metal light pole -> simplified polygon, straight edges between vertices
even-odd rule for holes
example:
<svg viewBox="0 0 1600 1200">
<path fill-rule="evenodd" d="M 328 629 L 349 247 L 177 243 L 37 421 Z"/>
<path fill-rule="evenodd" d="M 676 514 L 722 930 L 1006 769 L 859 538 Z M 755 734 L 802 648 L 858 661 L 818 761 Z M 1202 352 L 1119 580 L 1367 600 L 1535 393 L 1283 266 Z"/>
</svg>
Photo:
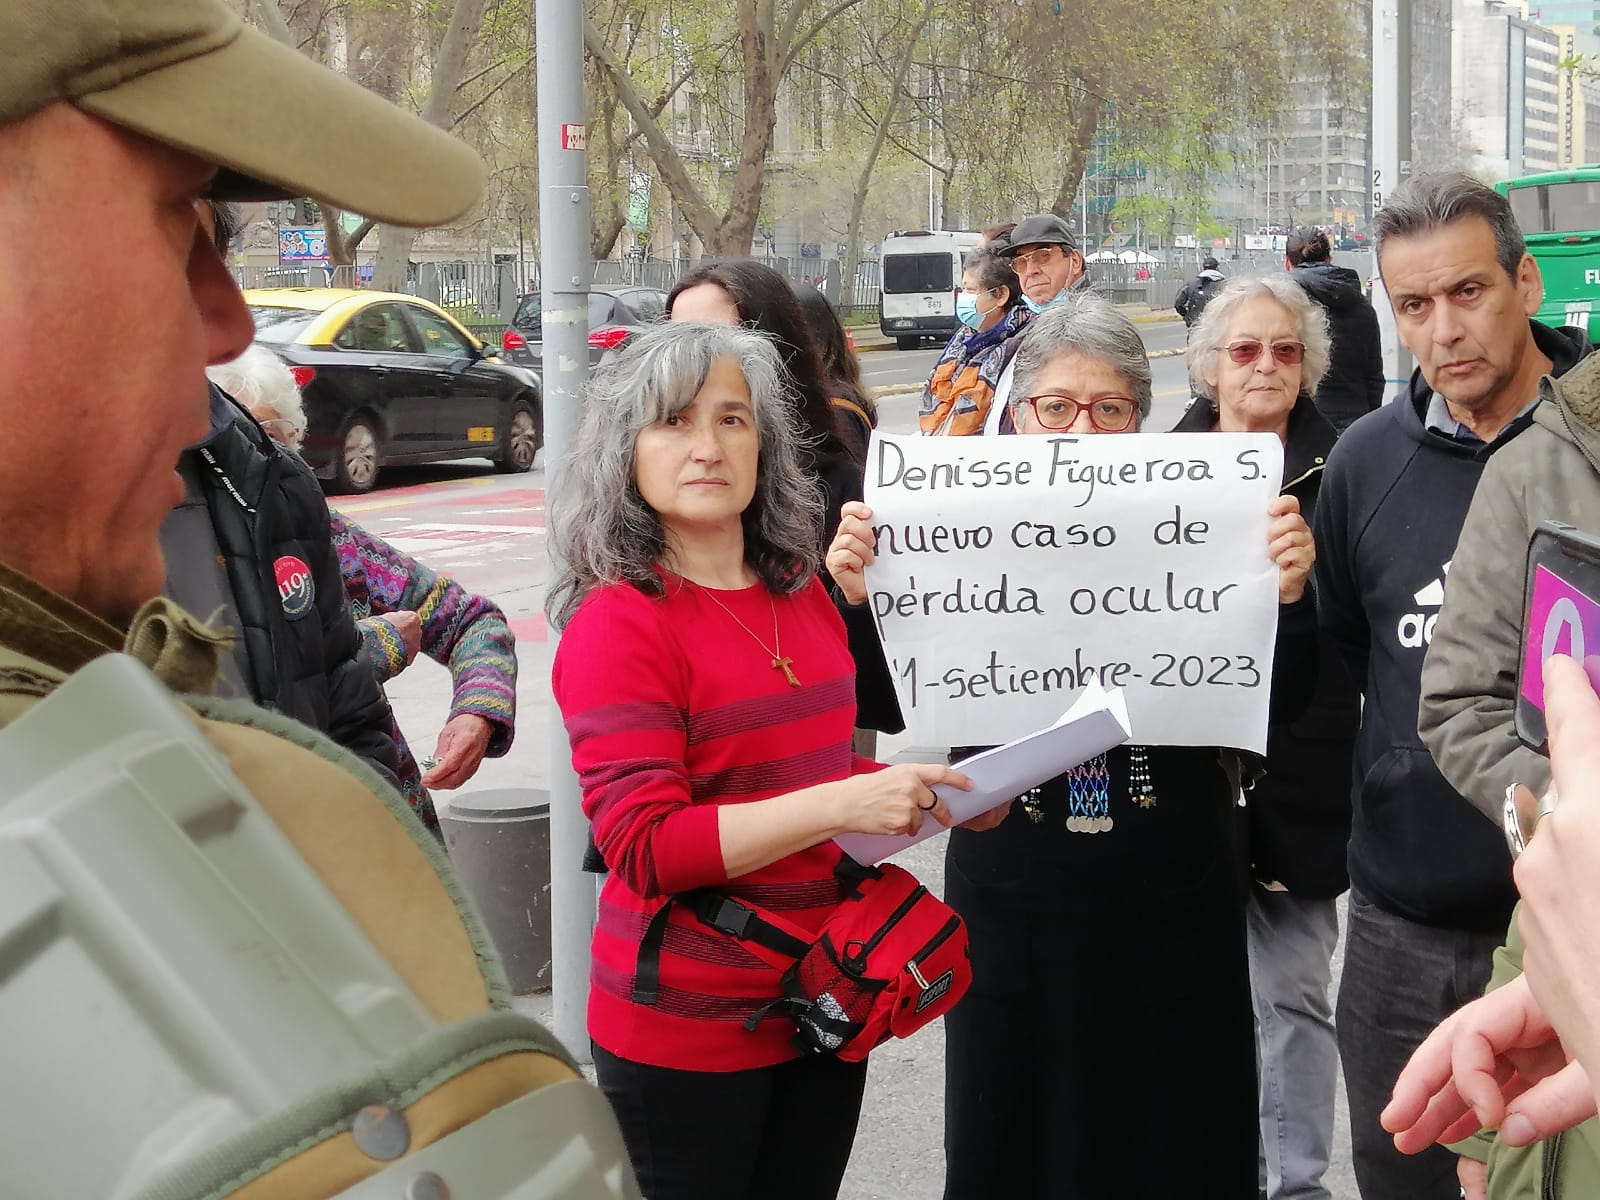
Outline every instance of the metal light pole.
<svg viewBox="0 0 1600 1200">
<path fill-rule="evenodd" d="M 576 434 L 588 361 L 587 295 L 593 267 L 589 257 L 590 199 L 586 183 L 586 126 L 582 75 L 584 10 L 581 0 L 535 0 L 543 339 L 543 395 L 548 491 L 558 491 L 560 462 Z M 558 714 L 549 723 L 553 1032 L 579 1061 L 589 1061 L 589 1043 L 586 1027 L 590 938 L 595 915 L 595 889 L 580 868 L 588 837 L 578 782 L 570 764 L 570 745 Z M 551 545 L 550 579 L 555 579 L 560 567 Z M 559 632 L 551 630 L 551 652 L 559 645 Z"/>
<path fill-rule="evenodd" d="M 1391 192 L 1410 174 L 1411 146 L 1411 0 L 1374 0 L 1372 23 L 1372 208 L 1375 217 Z M 1411 358 L 1398 339 L 1392 308 L 1380 276 L 1375 247 L 1371 271 L 1372 283 L 1371 299 L 1380 327 L 1385 376 L 1393 386 L 1407 379 L 1412 369 Z"/>
</svg>

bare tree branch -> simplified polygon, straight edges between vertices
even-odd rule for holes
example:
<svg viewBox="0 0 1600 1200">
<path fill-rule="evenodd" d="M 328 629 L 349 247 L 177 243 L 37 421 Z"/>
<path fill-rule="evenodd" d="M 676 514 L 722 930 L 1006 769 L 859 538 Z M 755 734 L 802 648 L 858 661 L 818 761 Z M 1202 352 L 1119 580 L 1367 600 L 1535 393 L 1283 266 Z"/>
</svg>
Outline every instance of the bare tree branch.
<svg viewBox="0 0 1600 1200">
<path fill-rule="evenodd" d="M 780 73 L 787 72 L 800 52 L 804 50 L 829 22 L 839 15 L 860 4 L 863 0 L 841 0 L 829 9 L 799 36 L 795 37 L 791 29 L 786 30 L 786 47 L 780 66 Z M 791 22 L 803 9 L 798 3 L 791 11 Z"/>
</svg>

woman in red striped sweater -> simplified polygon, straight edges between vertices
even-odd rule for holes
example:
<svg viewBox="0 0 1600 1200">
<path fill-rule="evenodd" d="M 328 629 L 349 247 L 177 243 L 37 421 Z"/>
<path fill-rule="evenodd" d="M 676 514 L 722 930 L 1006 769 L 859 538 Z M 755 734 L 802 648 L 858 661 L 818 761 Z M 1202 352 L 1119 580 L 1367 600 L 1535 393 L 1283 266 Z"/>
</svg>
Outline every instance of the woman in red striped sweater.
<svg viewBox="0 0 1600 1200">
<path fill-rule="evenodd" d="M 648 1200 L 822 1200 L 836 1195 L 849 1157 L 865 1080 L 865 1065 L 797 1055 L 790 1019 L 775 1015 L 744 1025 L 779 996 L 779 974 L 734 939 L 702 924 L 682 905 L 672 905 L 658 959 L 639 950 L 646 927 L 673 895 L 712 886 L 818 929 L 842 896 L 833 837 L 843 832 L 904 833 L 950 814 L 929 786 L 967 780 L 940 765 L 881 766 L 851 755 L 855 682 L 842 622 L 816 574 L 822 499 L 804 464 L 799 421 L 771 341 L 748 330 L 677 321 L 645 335 L 593 379 L 576 444 L 552 490 L 551 533 L 565 568 L 551 590 L 547 611 L 563 632 L 551 682 L 567 728 L 596 847 L 608 868 L 593 943 L 589 1027 L 599 1081 L 618 1114 L 641 1185 Z"/>
</svg>

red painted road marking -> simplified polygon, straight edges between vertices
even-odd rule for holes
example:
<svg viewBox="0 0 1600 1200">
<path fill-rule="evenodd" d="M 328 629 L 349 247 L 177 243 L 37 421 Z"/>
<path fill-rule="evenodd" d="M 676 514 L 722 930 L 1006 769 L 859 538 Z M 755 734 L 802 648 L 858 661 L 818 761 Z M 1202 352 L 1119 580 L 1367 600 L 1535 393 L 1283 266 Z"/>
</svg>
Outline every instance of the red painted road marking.
<svg viewBox="0 0 1600 1200">
<path fill-rule="evenodd" d="M 509 626 L 517 642 L 530 642 L 543 643 L 548 640 L 548 629 L 546 617 L 541 613 L 527 618 L 511 620 Z"/>
</svg>

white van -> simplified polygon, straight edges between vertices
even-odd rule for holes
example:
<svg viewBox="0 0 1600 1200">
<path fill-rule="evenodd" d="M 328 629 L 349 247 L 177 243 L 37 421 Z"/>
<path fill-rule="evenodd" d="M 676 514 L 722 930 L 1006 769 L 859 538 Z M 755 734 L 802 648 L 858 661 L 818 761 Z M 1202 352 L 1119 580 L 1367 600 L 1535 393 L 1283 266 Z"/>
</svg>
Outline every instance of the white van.
<svg viewBox="0 0 1600 1200">
<path fill-rule="evenodd" d="M 959 325 L 955 310 L 955 297 L 960 288 L 963 256 L 979 244 L 979 233 L 960 231 L 910 231 L 896 233 L 883 240 L 880 255 L 881 292 L 880 305 L 880 328 L 884 335 L 895 338 L 900 349 L 913 349 L 927 336 L 947 341 Z"/>
</svg>

